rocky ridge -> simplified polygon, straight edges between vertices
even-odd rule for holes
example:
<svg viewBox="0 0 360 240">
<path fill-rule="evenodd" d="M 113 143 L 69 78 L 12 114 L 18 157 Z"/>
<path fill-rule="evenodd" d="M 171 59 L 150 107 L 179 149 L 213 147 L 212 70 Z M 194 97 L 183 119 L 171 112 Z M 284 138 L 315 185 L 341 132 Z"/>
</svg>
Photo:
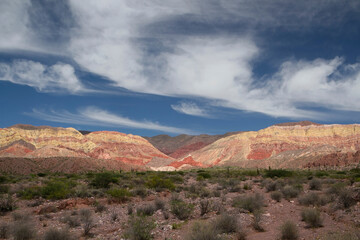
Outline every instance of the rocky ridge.
<svg viewBox="0 0 360 240">
<path fill-rule="evenodd" d="M 262 130 L 254 132 L 246 132 L 223 138 L 197 151 L 190 153 L 193 160 L 206 166 L 221 165 L 233 165 L 245 167 L 250 167 L 299 168 L 329 166 L 344 166 L 350 164 L 358 164 L 360 159 L 359 157 L 360 143 L 360 125 L 355 124 L 349 125 L 311 125 L 303 126 L 299 125 L 293 126 L 272 126 Z"/>
<path fill-rule="evenodd" d="M 166 135 L 159 135 L 151 137 L 143 137 L 146 139 L 158 149 L 165 154 L 170 156 L 170 157 L 178 159 L 186 156 L 192 152 L 200 149 L 224 137 L 225 137 L 240 133 L 241 132 L 229 132 L 229 133 L 218 135 L 210 135 L 206 134 L 196 135 L 189 135 L 183 134 L 173 137 Z"/>
<path fill-rule="evenodd" d="M 173 143 L 177 146 L 172 148 L 172 153 L 167 155 L 155 148 L 149 141 L 142 137 L 124 133 L 106 131 L 90 132 L 85 135 L 73 128 L 36 127 L 27 125 L 17 125 L 8 128 L 0 129 L 0 170 L 4 172 L 13 172 L 24 173 L 49 171 L 54 172 L 77 172 L 86 171 L 130 169 L 170 171 L 198 167 L 227 166 L 237 166 L 249 168 L 312 168 L 341 167 L 360 164 L 360 125 L 356 124 L 346 125 L 320 125 L 306 122 L 276 125 L 257 131 L 243 132 L 212 136 L 206 135 L 195 136 L 181 135 L 177 137 L 154 137 L 160 142 L 165 142 L 166 147 Z"/>
<path fill-rule="evenodd" d="M 171 163 L 172 159 L 155 148 L 144 138 L 130 134 L 126 134 L 106 131 L 94 132 L 84 135 L 75 129 L 71 128 L 36 127 L 27 125 L 16 125 L 12 127 L 0 129 L 0 166 L 9 164 L 22 166 L 23 170 L 19 169 L 19 172 L 23 171 L 27 172 L 25 165 L 30 166 L 31 169 L 41 171 L 62 171 L 68 167 L 72 167 L 74 171 L 100 170 L 101 169 L 117 170 L 122 168 L 143 167 L 148 163 L 156 159 L 165 159 Z M 9 165 L 6 169 L 14 170 Z M 61 169 L 59 165 L 65 165 Z M 53 167 L 58 165 L 58 169 Z"/>
</svg>

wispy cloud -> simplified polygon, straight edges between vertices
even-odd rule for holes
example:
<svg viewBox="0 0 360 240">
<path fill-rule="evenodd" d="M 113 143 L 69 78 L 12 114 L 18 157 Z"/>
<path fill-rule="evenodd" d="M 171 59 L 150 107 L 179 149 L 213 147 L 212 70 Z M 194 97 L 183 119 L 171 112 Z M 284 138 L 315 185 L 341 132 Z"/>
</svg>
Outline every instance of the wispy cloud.
<svg viewBox="0 0 360 240">
<path fill-rule="evenodd" d="M 180 102 L 180 103 L 175 105 L 171 105 L 172 109 L 178 112 L 183 114 L 201 117 L 205 117 L 208 118 L 212 116 L 204 109 L 199 107 L 196 103 L 190 102 Z"/>
<path fill-rule="evenodd" d="M 88 107 L 78 111 L 77 113 L 71 113 L 67 111 L 44 111 L 36 109 L 29 113 L 24 114 L 37 118 L 49 121 L 56 122 L 74 124 L 84 125 L 91 126 L 103 126 L 114 127 L 131 128 L 140 129 L 155 130 L 169 133 L 186 134 L 195 134 L 191 130 L 162 125 L 158 123 L 145 120 L 143 121 L 139 121 L 118 115 L 96 107 Z"/>
<path fill-rule="evenodd" d="M 73 94 L 77 94 L 89 92 L 95 92 L 95 90 L 91 90 L 86 88 L 77 77 L 74 69 L 71 65 L 62 63 L 58 63 L 54 65 L 50 66 L 44 65 L 41 63 L 28 60 L 16 60 L 11 63 L 0 62 L 0 81 L 9 81 L 16 84 L 26 85 L 34 88 L 41 92 L 67 92 Z"/>
<path fill-rule="evenodd" d="M 298 1 L 276 0 L 272 1 L 262 0 L 201 0 L 185 1 L 171 0 L 165 1 L 155 0 L 150 3 L 145 0 L 107 0 L 103 1 L 91 0 L 86 1 L 70 0 L 62 8 L 66 9 L 74 24 L 64 22 L 62 30 L 67 37 L 59 37 L 62 44 L 44 45 L 52 30 L 58 32 L 45 24 L 34 25 L 30 9 L 33 5 L 27 0 L 2 0 L 0 4 L 0 35 L 5 37 L 0 40 L 0 49 L 23 49 L 37 51 L 54 52 L 65 55 L 72 59 L 84 69 L 108 78 L 115 86 L 126 88 L 135 92 L 206 99 L 211 105 L 267 114 L 276 117 L 323 119 L 325 115 L 308 107 L 317 107 L 340 110 L 360 111 L 360 70 L 359 63 L 345 64 L 343 59 L 335 56 L 330 59 L 300 60 L 296 59 L 280 64 L 278 71 L 261 79 L 254 77 L 253 64 L 262 53 L 256 34 L 259 29 L 285 29 L 289 31 L 306 31 L 310 28 L 325 27 L 343 24 L 360 9 L 360 1 L 350 0 L 345 4 L 340 0 Z M 47 67 L 32 63 L 26 63 L 31 66 L 30 70 L 23 66 L 26 74 L 13 70 L 14 66 L 2 65 L 0 72 L 14 83 L 29 85 L 41 91 L 53 91 L 61 89 L 73 93 L 84 92 L 84 87 L 76 77 L 71 66 L 64 64 Z M 195 23 L 208 30 L 204 33 L 191 31 L 190 24 L 183 19 L 192 19 L 191 24 Z M 249 26 L 251 34 L 246 31 L 223 30 L 222 26 Z M 64 11 L 54 11 L 56 18 L 62 19 Z M 35 10 L 38 21 L 43 12 Z M 344 69 L 353 68 L 350 73 Z"/>
</svg>

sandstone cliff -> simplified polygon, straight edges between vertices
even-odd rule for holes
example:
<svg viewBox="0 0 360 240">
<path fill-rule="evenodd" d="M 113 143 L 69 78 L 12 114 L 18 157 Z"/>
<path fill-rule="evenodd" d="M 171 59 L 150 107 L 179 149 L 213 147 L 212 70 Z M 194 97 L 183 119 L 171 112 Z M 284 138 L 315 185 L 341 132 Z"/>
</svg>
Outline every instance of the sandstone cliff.
<svg viewBox="0 0 360 240">
<path fill-rule="evenodd" d="M 340 167 L 360 164 L 360 125 L 321 125 L 304 122 L 300 124 L 289 123 L 280 125 L 275 125 L 259 131 L 244 132 L 222 137 L 217 136 L 212 138 L 207 135 L 191 136 L 182 135 L 172 138 L 167 143 L 162 136 L 160 140 L 167 146 L 175 143 L 171 156 L 181 155 L 177 160 L 161 152 L 145 139 L 139 136 L 108 131 L 92 132 L 85 135 L 72 128 L 37 127 L 25 125 L 17 125 L 8 128 L 0 129 L 0 171 L 6 172 L 25 173 L 50 171 L 71 172 L 94 171 L 104 169 L 112 170 L 127 169 L 175 170 L 197 167 L 228 166 L 254 167 L 265 168 L 306 168 L 335 166 Z M 180 143 L 174 140 L 181 140 Z"/>
<path fill-rule="evenodd" d="M 108 131 L 94 132 L 84 135 L 72 128 L 37 127 L 26 125 L 16 125 L 12 127 L 0 129 L 0 169 L 14 169 L 6 164 L 22 166 L 26 173 L 25 166 L 31 166 L 32 169 L 40 171 L 63 171 L 70 167 L 75 171 L 81 171 L 103 169 L 119 169 L 129 167 L 142 167 L 152 161 L 164 159 L 169 163 L 173 160 L 155 148 L 145 139 L 139 136 Z M 26 159 L 22 163 L 20 159 Z"/>
<path fill-rule="evenodd" d="M 225 165 L 235 165 L 245 167 L 285 167 L 299 168 L 329 166 L 340 166 L 359 163 L 360 137 L 360 125 L 356 124 L 350 125 L 315 125 L 311 124 L 304 126 L 299 125 L 291 126 L 273 126 L 259 131 L 245 132 L 223 138 L 197 151 L 190 153 L 190 156 L 195 162 L 204 166 Z"/>
</svg>

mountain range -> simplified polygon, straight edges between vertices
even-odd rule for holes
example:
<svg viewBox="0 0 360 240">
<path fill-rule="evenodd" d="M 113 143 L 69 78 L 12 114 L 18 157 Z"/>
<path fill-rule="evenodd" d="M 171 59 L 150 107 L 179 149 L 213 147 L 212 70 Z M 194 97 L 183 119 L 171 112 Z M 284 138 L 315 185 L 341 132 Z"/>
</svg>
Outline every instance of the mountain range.
<svg viewBox="0 0 360 240">
<path fill-rule="evenodd" d="M 258 131 L 233 132 L 222 135 L 181 135 L 174 137 L 166 135 L 160 135 L 152 137 L 144 137 L 112 131 L 100 131 L 96 132 L 80 131 L 73 128 L 65 128 L 42 126 L 38 127 L 29 125 L 18 124 L 7 128 L 0 129 L 0 172 L 25 174 L 40 172 L 63 172 L 67 173 L 106 170 L 176 170 L 200 167 L 227 166 L 237 166 L 247 168 L 326 168 L 330 167 L 339 168 L 360 165 L 360 125 L 356 124 L 344 125 L 322 125 L 306 121 L 303 122 L 278 124 Z"/>
</svg>

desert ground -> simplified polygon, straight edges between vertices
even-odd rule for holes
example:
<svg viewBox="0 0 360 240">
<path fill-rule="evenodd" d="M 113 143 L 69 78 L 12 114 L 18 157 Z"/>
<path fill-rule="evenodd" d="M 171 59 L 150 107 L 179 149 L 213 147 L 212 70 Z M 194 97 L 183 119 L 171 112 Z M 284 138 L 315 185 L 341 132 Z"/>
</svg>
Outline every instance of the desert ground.
<svg viewBox="0 0 360 240">
<path fill-rule="evenodd" d="M 91 172 L 84 174 L 50 174 L 44 173 L 25 175 L 1 175 L 0 228 L 0 238 L 5 239 L 131 239 L 166 239 L 170 240 L 191 239 L 246 239 L 251 240 L 260 239 L 264 240 L 281 239 L 322 239 L 326 240 L 337 239 L 360 239 L 360 168 L 343 171 L 327 170 L 299 170 L 243 169 L 231 167 L 169 172 L 138 172 L 134 171 L 112 172 Z"/>
</svg>

